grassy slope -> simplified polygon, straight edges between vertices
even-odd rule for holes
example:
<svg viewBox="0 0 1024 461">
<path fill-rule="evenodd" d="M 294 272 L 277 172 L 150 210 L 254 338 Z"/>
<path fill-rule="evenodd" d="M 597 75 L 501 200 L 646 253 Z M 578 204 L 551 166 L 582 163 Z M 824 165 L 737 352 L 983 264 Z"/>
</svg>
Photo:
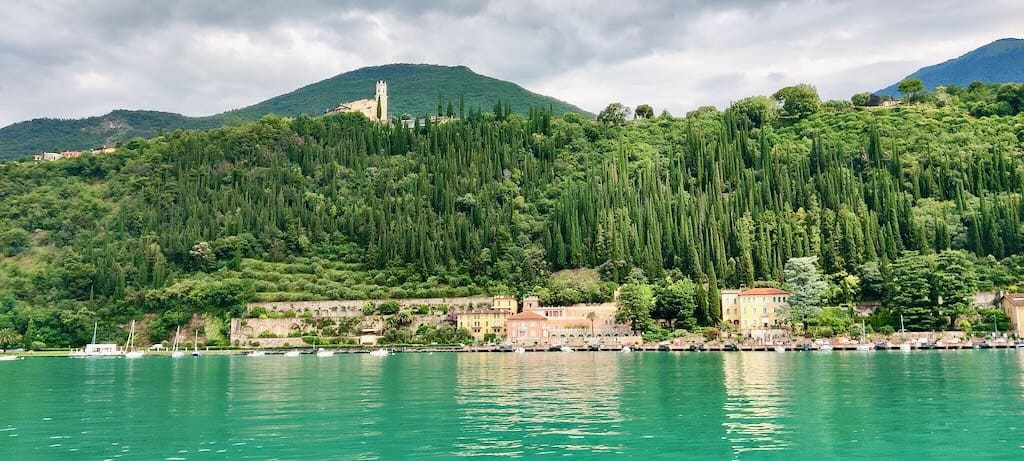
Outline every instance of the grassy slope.
<svg viewBox="0 0 1024 461">
<path fill-rule="evenodd" d="M 363 68 L 333 77 L 247 107 L 207 117 L 189 117 L 167 112 L 118 110 L 102 116 L 71 120 L 57 119 L 39 119 L 16 123 L 0 129 L 0 160 L 21 158 L 38 151 L 91 148 L 136 137 L 152 137 L 162 129 L 169 131 L 180 128 L 191 129 L 208 129 L 223 125 L 233 120 L 255 120 L 269 113 L 292 116 L 304 113 L 318 115 L 341 102 L 373 96 L 376 80 L 385 79 L 389 84 L 389 111 L 392 117 L 406 113 L 419 115 L 436 112 L 438 95 L 452 99 L 457 112 L 459 96 L 464 95 L 467 109 L 478 106 L 488 112 L 499 99 L 511 103 L 512 109 L 524 113 L 531 107 L 551 105 L 557 115 L 570 111 L 591 115 L 563 101 L 530 92 L 513 83 L 480 75 L 463 66 L 454 67 L 419 64 L 393 64 Z"/>
</svg>

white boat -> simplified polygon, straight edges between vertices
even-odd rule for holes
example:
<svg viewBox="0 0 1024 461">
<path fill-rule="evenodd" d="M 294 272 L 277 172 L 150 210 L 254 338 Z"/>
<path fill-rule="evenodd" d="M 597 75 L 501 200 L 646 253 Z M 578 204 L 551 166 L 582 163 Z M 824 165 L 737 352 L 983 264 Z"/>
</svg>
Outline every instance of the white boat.
<svg viewBox="0 0 1024 461">
<path fill-rule="evenodd" d="M 286 357 L 298 357 L 301 355 L 301 351 L 295 350 L 290 350 L 292 351 L 288 351 L 283 355 Z"/>
<path fill-rule="evenodd" d="M 862 321 L 862 326 L 861 343 L 857 345 L 856 350 L 859 351 L 870 351 L 874 348 L 869 344 L 865 344 L 866 332 L 866 325 L 864 321 Z"/>
<path fill-rule="evenodd" d="M 257 350 L 256 351 L 252 351 L 247 354 L 247 357 L 263 357 L 266 355 L 265 351 Z"/>
<path fill-rule="evenodd" d="M 19 360 L 22 358 L 21 357 L 14 355 L 0 355 L 0 361 L 14 361 Z"/>
<path fill-rule="evenodd" d="M 193 344 L 194 344 L 194 348 L 192 354 L 193 357 L 200 357 L 201 355 L 199 351 L 198 350 L 198 330 L 195 330 Z"/>
<path fill-rule="evenodd" d="M 135 320 L 132 320 L 130 332 L 124 348 L 125 354 L 124 353 L 125 358 L 132 359 L 142 358 L 144 356 L 144 352 L 139 350 L 135 350 L 134 344 L 135 336 Z"/>
<path fill-rule="evenodd" d="M 911 345 L 910 343 L 901 343 L 899 347 L 901 351 L 908 352 L 912 350 Z"/>
<path fill-rule="evenodd" d="M 321 348 L 316 352 L 316 356 L 319 357 L 323 358 L 332 357 L 334 356 L 334 351 L 324 350 L 326 349 Z"/>
<path fill-rule="evenodd" d="M 107 343 L 101 344 L 96 343 L 98 322 L 94 323 L 94 332 L 91 344 L 87 344 L 83 350 L 74 351 L 69 354 L 69 357 L 76 358 L 108 358 L 119 357 L 123 354 L 118 349 L 117 344 L 111 344 Z"/>
<path fill-rule="evenodd" d="M 370 352 L 369 354 L 372 356 L 379 357 L 384 357 L 388 355 L 389 355 L 389 353 L 387 349 L 382 348 Z"/>
<path fill-rule="evenodd" d="M 518 354 L 522 354 L 526 352 L 525 348 L 519 347 L 514 350 L 514 352 Z"/>
<path fill-rule="evenodd" d="M 180 344 L 180 326 L 177 328 L 172 347 L 171 358 L 182 358 L 185 354 L 183 350 L 179 350 Z"/>
<path fill-rule="evenodd" d="M 775 346 L 774 350 L 777 352 L 781 353 L 786 352 L 787 348 L 784 346 Z"/>
<path fill-rule="evenodd" d="M 833 347 L 829 344 L 824 344 L 820 346 L 818 350 L 821 352 L 829 352 L 833 351 Z"/>
<path fill-rule="evenodd" d="M 623 346 L 620 352 L 627 353 L 633 352 L 632 351 L 632 349 L 628 346 Z"/>
<path fill-rule="evenodd" d="M 566 346 L 562 346 L 560 349 L 561 352 L 574 352 L 574 350 L 570 347 Z"/>
</svg>

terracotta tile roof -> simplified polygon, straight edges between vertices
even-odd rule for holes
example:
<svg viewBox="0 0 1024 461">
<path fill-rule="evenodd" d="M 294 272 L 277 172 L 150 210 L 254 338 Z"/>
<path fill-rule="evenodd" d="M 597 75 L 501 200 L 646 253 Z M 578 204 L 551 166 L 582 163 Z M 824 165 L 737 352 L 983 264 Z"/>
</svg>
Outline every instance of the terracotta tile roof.
<svg viewBox="0 0 1024 461">
<path fill-rule="evenodd" d="M 776 295 L 790 295 L 787 291 L 775 288 L 754 288 L 752 289 L 745 290 L 739 293 L 738 296 L 753 296 Z"/>
<path fill-rule="evenodd" d="M 533 311 L 524 311 L 508 317 L 509 320 L 546 320 L 546 317 L 537 313 Z"/>
</svg>

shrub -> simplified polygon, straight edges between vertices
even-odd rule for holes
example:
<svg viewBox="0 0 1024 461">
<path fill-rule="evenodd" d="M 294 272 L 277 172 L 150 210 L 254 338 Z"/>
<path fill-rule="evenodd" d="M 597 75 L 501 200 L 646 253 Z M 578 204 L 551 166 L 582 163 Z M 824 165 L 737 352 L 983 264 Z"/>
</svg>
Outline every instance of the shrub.
<svg viewBox="0 0 1024 461">
<path fill-rule="evenodd" d="M 387 301 L 382 303 L 378 307 L 378 312 L 382 315 L 392 315 L 398 313 L 400 309 L 399 303 L 395 301 Z"/>
<path fill-rule="evenodd" d="M 895 333 L 895 330 L 893 326 L 889 325 L 884 325 L 878 329 L 878 332 L 885 335 L 891 335 Z"/>
<path fill-rule="evenodd" d="M 44 342 L 40 341 L 32 341 L 29 346 L 29 349 L 33 351 L 38 351 L 43 350 L 47 348 L 47 346 Z"/>
</svg>

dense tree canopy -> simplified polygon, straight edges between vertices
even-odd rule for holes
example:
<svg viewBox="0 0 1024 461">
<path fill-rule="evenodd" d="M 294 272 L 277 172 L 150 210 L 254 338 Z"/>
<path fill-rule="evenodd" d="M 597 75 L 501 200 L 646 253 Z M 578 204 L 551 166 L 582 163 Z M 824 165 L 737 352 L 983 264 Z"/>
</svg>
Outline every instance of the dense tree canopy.
<svg viewBox="0 0 1024 461">
<path fill-rule="evenodd" d="M 247 300 L 346 299 L 537 292 L 554 302 L 610 299 L 608 282 L 622 283 L 636 270 L 651 280 L 671 280 L 665 291 L 638 289 L 640 306 L 673 326 L 717 325 L 719 289 L 785 281 L 784 264 L 792 258 L 814 257 L 830 288 L 829 301 L 879 297 L 919 328 L 946 327 L 970 287 L 944 284 L 940 306 L 933 273 L 916 274 L 923 266 L 957 274 L 970 262 L 980 290 L 1005 287 L 1024 279 L 1021 188 L 1024 183 L 1024 122 L 1019 115 L 977 108 L 1011 103 L 1015 88 L 981 86 L 939 91 L 936 101 L 911 107 L 821 110 L 813 87 L 791 87 L 776 93 L 786 117 L 772 117 L 773 102 L 759 97 L 725 111 L 705 107 L 679 119 L 669 116 L 625 122 L 625 107 L 615 106 L 606 126 L 573 114 L 555 118 L 544 108 L 517 115 L 504 104 L 492 114 L 471 110 L 462 120 L 411 127 L 373 123 L 358 115 L 265 119 L 204 132 L 184 131 L 124 144 L 118 153 L 43 163 L 4 163 L 0 168 L 0 327 L 11 328 L 24 339 L 59 346 L 86 342 L 92 322 L 102 318 L 100 336 L 115 334 L 124 320 L 151 313 L 160 332 L 191 315 L 233 316 Z M 552 271 L 593 267 L 605 280 L 582 287 L 548 282 Z M 961 251 L 955 256 L 935 257 L 946 249 Z"/>
</svg>

